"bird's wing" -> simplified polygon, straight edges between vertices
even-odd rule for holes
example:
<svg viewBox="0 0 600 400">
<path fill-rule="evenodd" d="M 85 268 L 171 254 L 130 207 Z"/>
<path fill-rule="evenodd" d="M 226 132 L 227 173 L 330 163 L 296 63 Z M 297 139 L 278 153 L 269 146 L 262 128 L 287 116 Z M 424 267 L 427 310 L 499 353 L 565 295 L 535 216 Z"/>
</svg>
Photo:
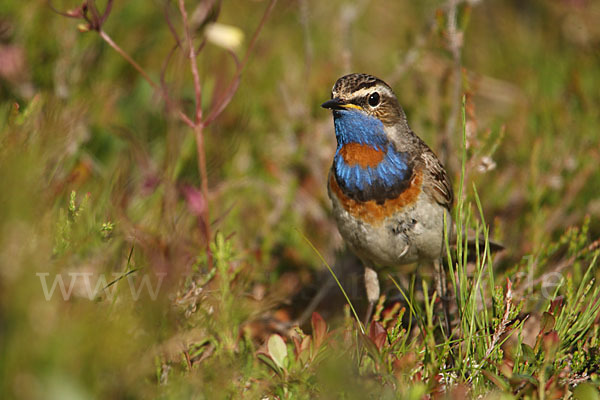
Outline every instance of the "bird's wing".
<svg viewBox="0 0 600 400">
<path fill-rule="evenodd" d="M 430 195 L 440 204 L 449 209 L 450 211 L 453 205 L 454 197 L 451 181 L 445 169 L 437 157 L 429 147 L 422 141 L 422 149 L 420 157 L 424 167 L 424 173 L 428 175 L 432 179 L 425 179 L 424 182 L 423 190 Z"/>
</svg>

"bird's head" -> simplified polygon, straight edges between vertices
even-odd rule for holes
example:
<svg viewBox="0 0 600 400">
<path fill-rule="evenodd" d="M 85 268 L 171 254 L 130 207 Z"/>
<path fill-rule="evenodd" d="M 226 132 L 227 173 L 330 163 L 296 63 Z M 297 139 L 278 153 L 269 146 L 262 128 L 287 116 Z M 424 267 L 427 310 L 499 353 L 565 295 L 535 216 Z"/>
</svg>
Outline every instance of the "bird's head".
<svg viewBox="0 0 600 400">
<path fill-rule="evenodd" d="M 322 104 L 322 107 L 333 110 L 334 118 L 342 118 L 347 117 L 356 119 L 362 117 L 363 120 L 374 119 L 379 120 L 384 127 L 392 127 L 406 124 L 406 117 L 395 95 L 390 86 L 380 79 L 370 75 L 357 73 L 344 76 L 338 79 L 332 88 L 331 99 Z"/>
</svg>

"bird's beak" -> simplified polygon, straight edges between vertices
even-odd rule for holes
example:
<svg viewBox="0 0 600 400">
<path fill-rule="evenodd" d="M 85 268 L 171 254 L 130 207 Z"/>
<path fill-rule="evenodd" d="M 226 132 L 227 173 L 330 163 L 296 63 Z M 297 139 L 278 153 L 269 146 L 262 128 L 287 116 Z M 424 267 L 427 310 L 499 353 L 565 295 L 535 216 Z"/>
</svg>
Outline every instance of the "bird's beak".
<svg viewBox="0 0 600 400">
<path fill-rule="evenodd" d="M 321 107 L 328 109 L 335 110 L 339 110 L 344 109 L 345 104 L 338 99 L 337 98 L 333 98 L 333 99 L 327 101 L 322 104 Z"/>
<path fill-rule="evenodd" d="M 333 99 L 327 101 L 322 104 L 321 107 L 328 109 L 335 110 L 346 110 L 350 108 L 361 109 L 363 108 L 351 103 L 347 103 L 337 98 L 333 98 Z"/>
</svg>

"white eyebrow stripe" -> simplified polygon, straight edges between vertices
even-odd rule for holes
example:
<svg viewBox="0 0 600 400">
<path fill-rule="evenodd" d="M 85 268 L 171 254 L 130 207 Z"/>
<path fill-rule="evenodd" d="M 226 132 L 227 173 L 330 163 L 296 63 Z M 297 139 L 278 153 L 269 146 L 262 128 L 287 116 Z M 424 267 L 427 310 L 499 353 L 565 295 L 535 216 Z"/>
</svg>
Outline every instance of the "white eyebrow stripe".
<svg viewBox="0 0 600 400">
<path fill-rule="evenodd" d="M 363 97 L 374 92 L 374 91 L 378 91 L 381 94 L 387 95 L 387 97 L 392 97 L 394 96 L 392 92 L 386 87 L 384 86 L 379 85 L 368 88 L 363 88 L 352 93 L 352 97 Z"/>
</svg>

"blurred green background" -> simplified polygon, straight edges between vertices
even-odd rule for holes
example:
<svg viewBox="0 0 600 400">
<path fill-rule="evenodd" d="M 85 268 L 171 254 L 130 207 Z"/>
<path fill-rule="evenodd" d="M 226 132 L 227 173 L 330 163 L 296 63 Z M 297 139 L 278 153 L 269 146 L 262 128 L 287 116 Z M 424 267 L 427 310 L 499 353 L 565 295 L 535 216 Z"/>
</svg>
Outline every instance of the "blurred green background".
<svg viewBox="0 0 600 400">
<path fill-rule="evenodd" d="M 240 388 L 256 393 L 268 386 L 267 371 L 257 371 L 255 355 L 265 328 L 251 321 L 293 299 L 305 285 L 315 285 L 322 264 L 297 231 L 304 233 L 330 263 L 343 245 L 329 212 L 325 181 L 336 145 L 330 113 L 320 108 L 337 77 L 350 72 L 366 72 L 382 78 L 394 88 L 413 128 L 435 151 L 443 151 L 456 189 L 460 170 L 460 115 L 444 146 L 443 139 L 460 98 L 454 97 L 455 65 L 448 41 L 446 1 L 280 0 L 266 23 L 241 78 L 239 89 L 222 115 L 205 129 L 213 230 L 228 240 L 220 249 L 232 279 L 208 287 L 204 239 L 185 190 L 200 185 L 193 132 L 169 113 L 151 86 L 94 32 L 79 33 L 78 21 L 57 15 L 43 0 L 5 0 L 0 3 L 0 392 L 3 398 L 89 398 L 188 397 L 201 391 L 207 398 L 238 397 Z M 499 271 L 516 271 L 572 226 L 580 226 L 589 215 L 589 238 L 600 237 L 600 2 L 591 0 L 461 1 L 456 25 L 461 39 L 461 92 L 467 93 L 467 189 L 475 182 L 493 237 L 507 246 L 495 264 Z M 116 2 L 103 29 L 157 81 L 173 45 L 162 0 Z M 47 302 L 38 274 L 47 272 L 49 285 L 57 274 L 90 273 L 115 279 L 134 269 L 139 272 L 114 284 L 119 295 L 89 300 L 79 282 L 67 302 L 56 294 Z M 210 39 L 198 57 L 206 110 L 233 74 L 236 66 L 226 50 Z M 241 58 L 268 4 L 265 0 L 224 1 L 211 17 L 243 33 L 243 42 L 232 50 Z M 186 57 L 179 52 L 172 57 L 164 75 L 169 90 L 188 112 L 193 110 L 194 91 Z M 178 346 L 185 341 L 197 343 L 202 360 L 194 373 L 168 373 L 172 365 L 186 364 Z M 156 301 L 145 290 L 138 302 L 128 297 L 127 282 L 141 283 L 142 276 L 164 277 Z M 174 1 L 166 7 L 176 29 L 181 27 Z M 80 4 L 65 0 L 52 3 L 64 11 Z M 186 1 L 190 15 L 204 2 Z M 224 309 L 213 313 L 206 305 L 220 302 Z M 226 304 L 228 289 L 235 293 L 235 304 Z M 194 31 L 202 37 L 204 25 Z"/>
</svg>

